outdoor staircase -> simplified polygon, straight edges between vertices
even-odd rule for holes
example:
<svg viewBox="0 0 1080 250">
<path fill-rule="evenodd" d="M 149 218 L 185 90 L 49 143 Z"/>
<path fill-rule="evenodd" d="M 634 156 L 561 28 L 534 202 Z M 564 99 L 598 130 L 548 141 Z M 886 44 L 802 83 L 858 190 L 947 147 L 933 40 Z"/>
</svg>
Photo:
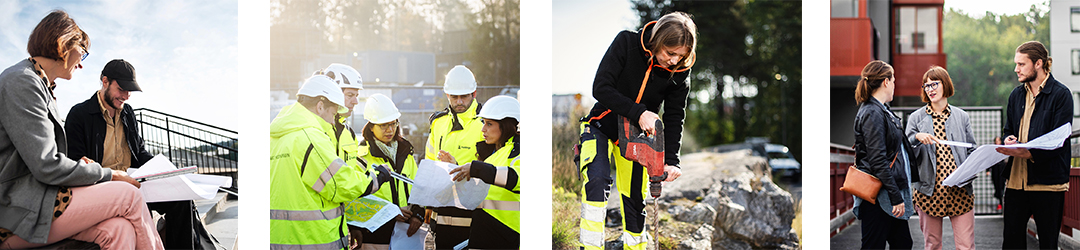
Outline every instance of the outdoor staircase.
<svg viewBox="0 0 1080 250">
<path fill-rule="evenodd" d="M 207 230 L 213 237 L 217 239 L 221 246 L 228 250 L 232 250 L 236 249 L 238 229 L 238 200 L 237 196 L 229 195 L 224 192 L 219 192 L 214 198 L 207 200 L 201 200 L 195 201 L 199 217 Z"/>
</svg>

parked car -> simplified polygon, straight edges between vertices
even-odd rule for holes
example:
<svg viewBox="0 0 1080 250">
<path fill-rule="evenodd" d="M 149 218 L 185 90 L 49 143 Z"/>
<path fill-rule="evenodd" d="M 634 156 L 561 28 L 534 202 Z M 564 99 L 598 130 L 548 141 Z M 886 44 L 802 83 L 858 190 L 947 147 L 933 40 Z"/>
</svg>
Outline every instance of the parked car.
<svg viewBox="0 0 1080 250">
<path fill-rule="evenodd" d="M 769 164 L 774 174 L 780 173 L 780 176 L 801 176 L 801 165 L 789 151 L 789 149 L 785 146 L 777 144 L 766 144 L 765 149 Z"/>
</svg>

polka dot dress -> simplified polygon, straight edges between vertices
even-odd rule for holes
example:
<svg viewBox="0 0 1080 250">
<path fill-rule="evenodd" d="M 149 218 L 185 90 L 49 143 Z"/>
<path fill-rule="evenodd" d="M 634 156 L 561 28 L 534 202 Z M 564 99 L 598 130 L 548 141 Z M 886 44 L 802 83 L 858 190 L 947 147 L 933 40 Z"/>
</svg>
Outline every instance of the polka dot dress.
<svg viewBox="0 0 1080 250">
<path fill-rule="evenodd" d="M 70 189 L 66 187 L 60 187 L 58 191 L 56 199 L 54 203 L 53 220 L 55 221 L 58 217 L 62 215 L 70 203 L 72 197 L 72 193 Z M 4 228 L 0 228 L 0 243 L 3 243 L 7 239 L 14 236 L 13 232 L 9 230 Z M 43 71 L 33 58 L 29 59 L 35 66 L 35 71 L 38 75 L 42 77 L 43 81 L 47 81 L 44 75 Z"/>
<path fill-rule="evenodd" d="M 973 197 L 965 192 L 967 191 L 961 187 L 949 186 L 944 186 L 940 184 L 948 175 L 955 171 L 958 166 L 952 153 L 950 146 L 935 146 L 936 164 L 936 179 L 933 194 L 932 196 L 926 196 L 919 192 L 914 192 L 914 203 L 925 213 L 931 216 L 938 217 L 947 217 L 958 216 L 971 211 L 973 207 Z M 945 124 L 950 114 L 947 108 L 940 114 L 934 113 L 927 105 L 927 112 L 933 119 L 934 136 L 941 140 L 947 140 L 945 132 Z"/>
</svg>

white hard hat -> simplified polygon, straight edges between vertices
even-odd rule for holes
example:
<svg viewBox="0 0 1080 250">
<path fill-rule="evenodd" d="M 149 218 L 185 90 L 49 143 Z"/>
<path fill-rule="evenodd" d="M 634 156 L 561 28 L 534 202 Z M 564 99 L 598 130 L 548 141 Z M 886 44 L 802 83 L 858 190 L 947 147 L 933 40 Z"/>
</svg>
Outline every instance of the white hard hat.
<svg viewBox="0 0 1080 250">
<path fill-rule="evenodd" d="M 337 113 L 347 113 L 348 111 L 344 104 L 344 96 L 339 87 L 337 87 L 329 77 L 321 75 L 316 75 L 308 78 L 298 92 L 297 96 L 317 97 L 322 96 L 338 106 Z"/>
<path fill-rule="evenodd" d="M 352 67 L 344 64 L 336 63 L 331 63 L 322 73 L 329 77 L 341 88 L 363 89 L 362 86 L 363 81 L 359 72 Z"/>
<path fill-rule="evenodd" d="M 399 118 L 401 114 L 390 98 L 382 94 L 375 94 L 368 97 L 364 109 L 364 118 L 370 122 L 376 124 L 382 124 L 387 123 Z"/>
<path fill-rule="evenodd" d="M 444 86 L 444 93 L 452 95 L 463 95 L 475 92 L 477 84 L 473 73 L 466 67 L 462 65 L 457 65 L 446 74 Z"/>
<path fill-rule="evenodd" d="M 486 102 L 484 104 L 478 115 L 480 117 L 488 119 L 501 120 L 507 117 L 511 117 L 520 122 L 520 105 L 517 99 L 509 96 L 500 95 L 491 98 Z"/>
</svg>

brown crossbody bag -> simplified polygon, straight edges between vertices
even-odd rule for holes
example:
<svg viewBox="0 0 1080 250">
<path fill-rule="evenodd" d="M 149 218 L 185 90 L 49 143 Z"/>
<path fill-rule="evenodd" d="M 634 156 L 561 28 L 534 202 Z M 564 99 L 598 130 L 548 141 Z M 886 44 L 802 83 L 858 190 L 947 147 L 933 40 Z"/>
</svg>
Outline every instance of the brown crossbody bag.
<svg viewBox="0 0 1080 250">
<path fill-rule="evenodd" d="M 882 185 L 881 181 L 873 175 L 862 171 L 856 168 L 855 165 L 851 165 L 846 174 L 845 181 L 840 189 L 842 191 L 846 192 L 862 199 L 868 201 L 872 204 L 876 204 L 876 197 Z M 899 150 L 888 167 L 891 168 L 895 162 L 899 152 Z"/>
</svg>

